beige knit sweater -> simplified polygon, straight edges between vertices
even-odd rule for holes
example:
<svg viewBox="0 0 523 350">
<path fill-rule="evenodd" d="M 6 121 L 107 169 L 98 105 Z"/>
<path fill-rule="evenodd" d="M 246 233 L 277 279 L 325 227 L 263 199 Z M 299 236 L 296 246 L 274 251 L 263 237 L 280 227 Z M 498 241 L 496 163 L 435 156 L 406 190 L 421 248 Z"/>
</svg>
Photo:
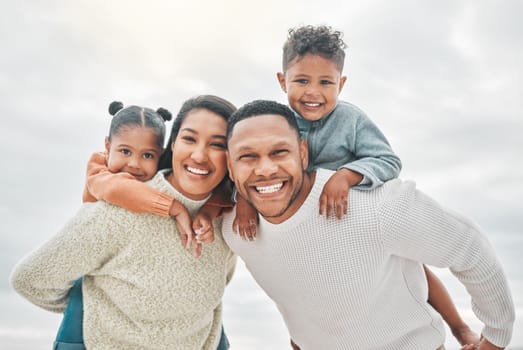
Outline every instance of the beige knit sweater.
<svg viewBox="0 0 523 350">
<path fill-rule="evenodd" d="M 136 214 L 121 208 L 100 201 L 84 204 L 79 211 L 60 232 L 18 264 L 11 277 L 13 287 L 23 296 L 36 305 L 54 312 L 63 312 L 67 304 L 67 294 L 75 279 L 84 275 L 83 289 L 84 307 L 84 340 L 87 349 L 199 349 L 216 350 L 221 330 L 221 297 L 234 269 L 235 257 L 223 241 L 219 221 L 214 224 L 215 239 L 213 243 L 204 245 L 201 259 L 195 259 L 182 245 L 173 219 L 150 214 Z M 204 201 L 192 201 L 178 193 L 165 178 L 165 172 L 160 172 L 148 183 L 153 187 L 171 195 L 183 203 L 192 215 L 203 205 Z"/>
</svg>

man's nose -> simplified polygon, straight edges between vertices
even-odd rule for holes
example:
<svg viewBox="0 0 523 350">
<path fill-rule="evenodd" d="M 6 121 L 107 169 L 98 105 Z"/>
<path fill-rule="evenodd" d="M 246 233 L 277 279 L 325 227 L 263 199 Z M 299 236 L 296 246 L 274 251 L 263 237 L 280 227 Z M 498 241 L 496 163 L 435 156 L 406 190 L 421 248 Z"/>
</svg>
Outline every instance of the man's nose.
<svg viewBox="0 0 523 350">
<path fill-rule="evenodd" d="M 277 172 L 278 167 L 276 163 L 267 157 L 262 157 L 259 161 L 255 169 L 255 174 L 259 176 L 268 176 L 273 174 Z"/>
</svg>

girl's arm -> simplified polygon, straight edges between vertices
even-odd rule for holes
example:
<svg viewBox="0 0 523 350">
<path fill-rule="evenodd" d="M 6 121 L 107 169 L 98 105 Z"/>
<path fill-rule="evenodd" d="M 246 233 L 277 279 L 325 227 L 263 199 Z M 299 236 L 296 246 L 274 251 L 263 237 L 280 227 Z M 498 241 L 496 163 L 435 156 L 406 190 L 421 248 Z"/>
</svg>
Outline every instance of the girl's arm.
<svg viewBox="0 0 523 350">
<path fill-rule="evenodd" d="M 130 174 L 124 172 L 116 173 L 110 172 L 107 167 L 104 153 L 94 153 L 91 157 L 88 163 L 87 168 L 86 186 L 83 197 L 84 202 L 92 202 L 98 200 L 103 200 L 109 203 L 126 209 L 136 213 L 150 213 L 166 217 L 175 217 L 178 230 L 183 241 L 192 238 L 191 218 L 186 208 L 178 201 L 171 196 L 155 189 L 138 180 Z"/>
<path fill-rule="evenodd" d="M 173 216 L 170 211 L 173 204 L 174 198 L 151 187 L 137 180 L 131 175 L 125 172 L 115 173 L 111 173 L 106 166 L 105 157 L 104 153 L 94 153 L 90 159 L 87 166 L 86 188 L 84 192 L 83 200 L 92 202 L 98 200 L 103 200 L 109 203 L 129 210 L 138 213 L 151 213 L 162 216 L 167 217 Z"/>
</svg>

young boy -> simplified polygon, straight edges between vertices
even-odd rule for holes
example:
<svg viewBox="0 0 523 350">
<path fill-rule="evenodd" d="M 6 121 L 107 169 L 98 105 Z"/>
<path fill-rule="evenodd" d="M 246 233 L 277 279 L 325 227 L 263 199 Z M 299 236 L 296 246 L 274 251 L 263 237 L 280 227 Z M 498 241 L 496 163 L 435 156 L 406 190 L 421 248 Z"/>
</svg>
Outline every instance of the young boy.
<svg viewBox="0 0 523 350">
<path fill-rule="evenodd" d="M 309 171 L 320 167 L 337 171 L 326 184 L 320 198 L 320 214 L 326 213 L 327 217 L 334 213 L 338 218 L 347 213 L 347 199 L 349 188 L 370 189 L 398 176 L 401 169 L 401 161 L 394 153 L 385 137 L 364 112 L 350 103 L 338 100 L 347 78 L 342 75 L 345 55 L 342 34 L 326 26 L 303 26 L 289 30 L 289 35 L 283 47 L 283 71 L 276 74 L 282 89 L 287 95 L 289 105 L 295 112 L 301 135 L 308 142 L 310 162 Z M 429 288 L 429 302 L 442 316 L 461 345 L 479 343 L 479 338 L 461 318 L 441 281 L 425 267 Z"/>
</svg>

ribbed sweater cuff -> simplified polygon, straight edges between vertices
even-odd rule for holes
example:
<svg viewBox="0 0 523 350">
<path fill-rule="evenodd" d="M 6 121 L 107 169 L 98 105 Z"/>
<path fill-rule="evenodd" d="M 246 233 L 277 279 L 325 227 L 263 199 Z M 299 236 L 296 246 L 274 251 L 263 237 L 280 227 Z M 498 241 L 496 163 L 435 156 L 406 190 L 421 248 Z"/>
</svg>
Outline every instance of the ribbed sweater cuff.
<svg viewBox="0 0 523 350">
<path fill-rule="evenodd" d="M 483 330 L 482 333 L 485 338 L 490 342 L 496 346 L 504 348 L 508 346 L 512 337 L 512 327 L 508 327 L 508 329 L 498 329 L 486 326 Z"/>
<path fill-rule="evenodd" d="M 169 213 L 171 205 L 173 201 L 173 197 L 167 194 L 163 193 L 160 192 L 154 200 L 153 203 L 153 214 L 156 214 L 161 216 L 168 217 L 170 216 Z"/>
</svg>

